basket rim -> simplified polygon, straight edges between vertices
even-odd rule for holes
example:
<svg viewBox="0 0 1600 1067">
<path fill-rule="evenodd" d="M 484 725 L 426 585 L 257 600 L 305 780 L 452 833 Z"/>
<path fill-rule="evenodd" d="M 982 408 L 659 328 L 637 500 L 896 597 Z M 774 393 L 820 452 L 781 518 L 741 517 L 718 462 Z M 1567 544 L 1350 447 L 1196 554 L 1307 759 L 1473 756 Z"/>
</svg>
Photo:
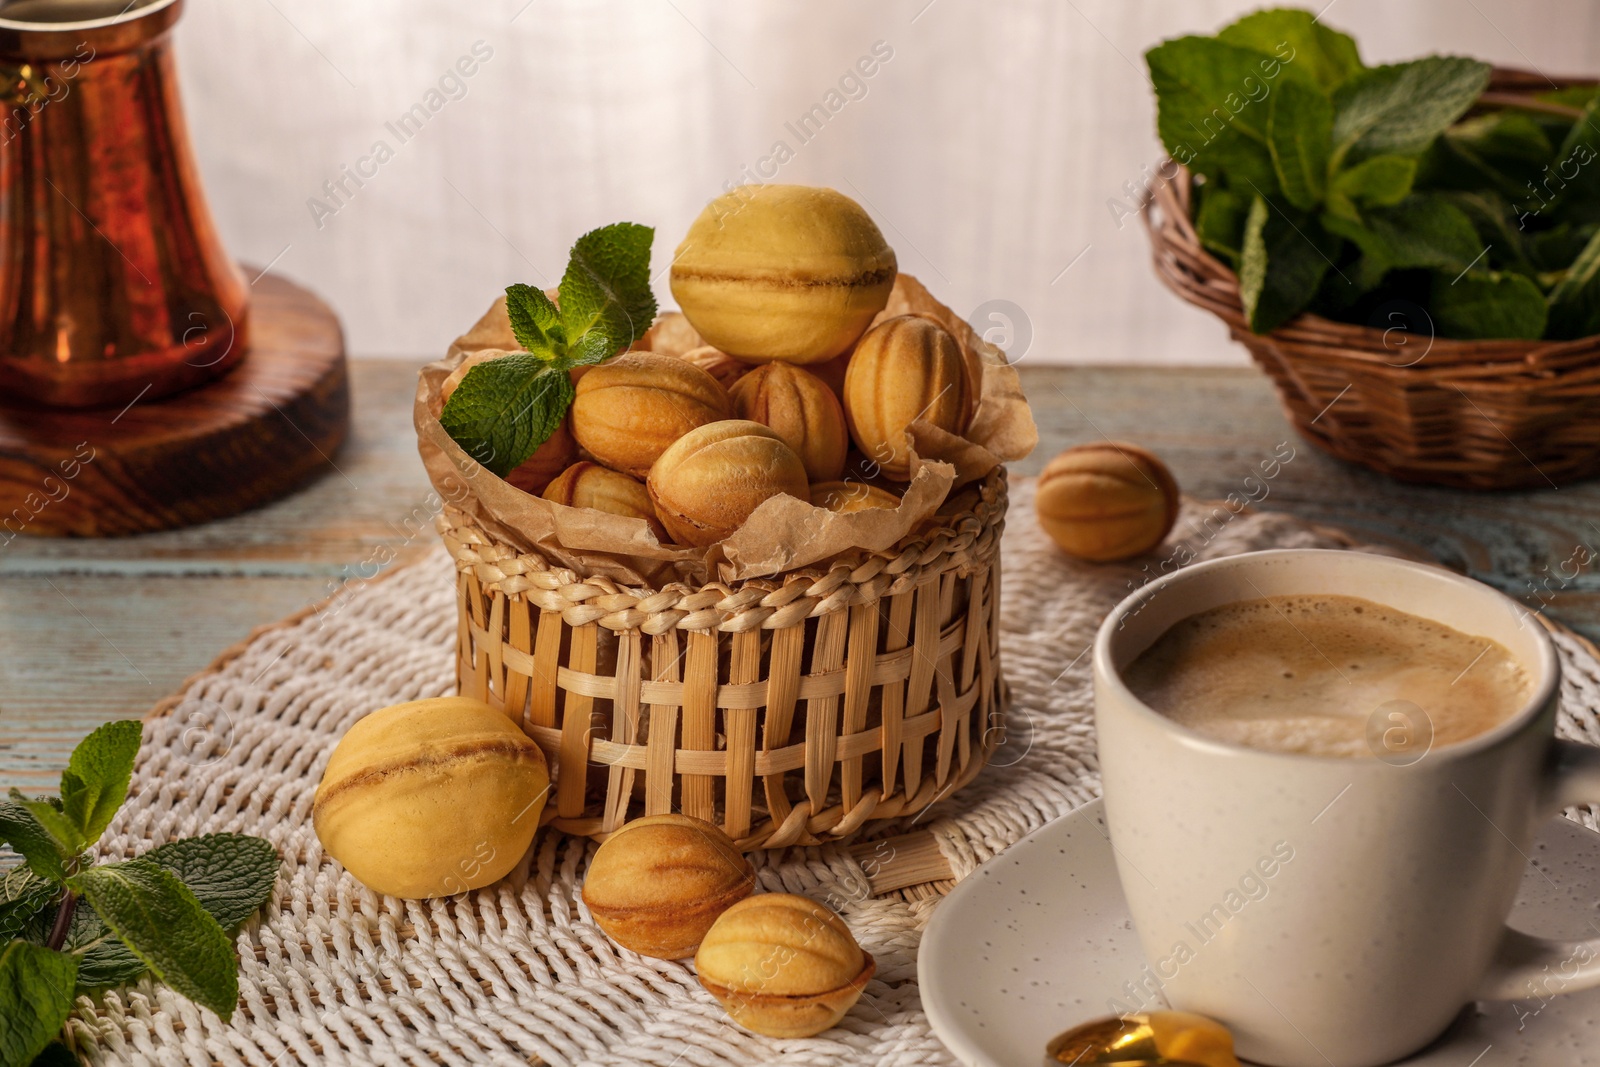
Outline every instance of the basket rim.
<svg viewBox="0 0 1600 1067">
<path fill-rule="evenodd" d="M 997 549 L 1009 504 L 1007 468 L 1002 463 L 975 483 L 980 492 L 970 508 L 919 528 L 887 550 L 859 552 L 772 575 L 694 585 L 676 580 L 657 587 L 627 586 L 601 574 L 586 575 L 498 540 L 469 514 L 447 504 L 434 521 L 459 572 L 470 571 L 486 591 L 560 602 L 562 612 L 576 611 L 611 629 L 641 628 L 651 633 L 667 629 L 731 631 L 786 626 L 794 616 L 821 614 L 841 606 L 875 601 L 901 583 L 952 569 L 951 557 L 967 553 L 972 567 L 987 567 Z"/>
<path fill-rule="evenodd" d="M 1196 174 L 1169 156 L 1161 157 L 1139 203 L 1140 217 L 1150 238 L 1158 277 L 1188 303 L 1211 312 L 1227 324 L 1234 335 L 1319 348 L 1324 356 L 1392 370 L 1396 375 L 1424 381 L 1437 377 L 1442 365 L 1506 364 L 1505 370 L 1533 371 L 1542 381 L 1564 372 L 1600 372 L 1600 334 L 1564 340 L 1494 338 L 1474 340 L 1434 336 L 1429 340 L 1429 365 L 1392 363 L 1394 349 L 1384 341 L 1390 331 L 1302 312 L 1265 335 L 1252 332 L 1245 318 L 1237 273 L 1202 245 L 1192 223 L 1190 208 Z M 1552 83 L 1545 76 L 1518 68 L 1494 67 L 1485 94 L 1536 96 Z M 1557 88 L 1600 85 L 1600 79 L 1587 77 L 1555 78 Z M 1169 261 L 1180 255 L 1203 266 L 1207 276 L 1200 276 L 1186 264 Z"/>
</svg>

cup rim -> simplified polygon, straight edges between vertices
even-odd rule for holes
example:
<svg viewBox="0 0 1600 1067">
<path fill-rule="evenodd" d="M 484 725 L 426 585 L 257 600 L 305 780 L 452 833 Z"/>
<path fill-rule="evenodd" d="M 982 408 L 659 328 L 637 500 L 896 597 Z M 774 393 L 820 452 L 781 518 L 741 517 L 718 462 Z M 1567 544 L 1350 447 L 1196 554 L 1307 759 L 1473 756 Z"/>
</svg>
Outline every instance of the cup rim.
<svg viewBox="0 0 1600 1067">
<path fill-rule="evenodd" d="M 130 6 L 119 14 L 75 21 L 51 22 L 29 20 L 9 19 L 0 14 L 0 29 L 15 32 L 36 33 L 78 32 L 96 30 L 125 23 L 132 23 L 152 15 L 181 1 L 179 0 L 153 0 L 135 8 L 130 0 Z"/>
<path fill-rule="evenodd" d="M 1179 723 L 1151 707 L 1130 690 L 1112 660 L 1112 647 L 1122 620 L 1172 588 L 1208 571 L 1275 558 L 1331 556 L 1361 560 L 1363 565 L 1409 571 L 1471 590 L 1473 594 L 1496 600 L 1518 612 L 1535 627 L 1538 665 L 1541 676 L 1525 704 L 1495 727 L 1461 741 L 1430 748 L 1427 754 L 1455 760 L 1492 748 L 1524 731 L 1556 697 L 1560 682 L 1560 661 L 1549 633 L 1530 610 L 1496 588 L 1433 564 L 1345 549 L 1293 548 L 1246 552 L 1195 563 L 1157 578 L 1125 597 L 1107 615 L 1097 632 L 1092 659 L 1094 687 L 1108 686 L 1135 715 L 1166 729 L 1189 745 L 1223 754 L 1252 756 L 1346 767 L 1382 762 L 1378 759 L 1271 751 L 1220 739 Z M 1384 764 L 1406 770 L 1433 761 L 1423 759 L 1407 765 Z"/>
</svg>

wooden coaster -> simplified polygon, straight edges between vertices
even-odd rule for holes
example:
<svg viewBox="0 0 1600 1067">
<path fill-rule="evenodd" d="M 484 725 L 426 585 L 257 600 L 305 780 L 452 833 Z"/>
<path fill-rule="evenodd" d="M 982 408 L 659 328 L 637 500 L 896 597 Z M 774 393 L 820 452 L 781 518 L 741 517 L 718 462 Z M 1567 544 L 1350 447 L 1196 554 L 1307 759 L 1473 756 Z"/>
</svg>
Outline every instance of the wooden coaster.
<svg viewBox="0 0 1600 1067">
<path fill-rule="evenodd" d="M 253 285 L 249 352 L 233 370 L 214 382 L 159 400 L 136 400 L 121 411 L 0 408 L 0 545 L 20 534 L 47 536 L 118 536 L 195 524 L 235 514 L 288 494 L 328 467 L 349 429 L 349 392 L 342 330 L 332 310 L 315 295 L 277 275 L 266 274 Z"/>
</svg>

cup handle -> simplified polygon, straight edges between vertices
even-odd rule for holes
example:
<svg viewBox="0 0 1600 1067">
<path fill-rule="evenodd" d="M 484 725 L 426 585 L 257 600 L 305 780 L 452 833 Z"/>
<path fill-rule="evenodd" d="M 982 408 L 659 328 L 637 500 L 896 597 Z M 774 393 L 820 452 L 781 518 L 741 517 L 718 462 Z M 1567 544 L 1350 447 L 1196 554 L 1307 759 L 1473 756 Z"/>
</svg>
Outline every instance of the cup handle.
<svg viewBox="0 0 1600 1067">
<path fill-rule="evenodd" d="M 1507 927 L 1498 951 L 1474 998 L 1485 1000 L 1547 999 L 1557 994 L 1600 986 L 1600 938 L 1572 940 L 1537 938 Z M 1547 781 L 1544 811 L 1555 812 L 1572 805 L 1600 802 L 1600 747 L 1557 740 Z"/>
</svg>

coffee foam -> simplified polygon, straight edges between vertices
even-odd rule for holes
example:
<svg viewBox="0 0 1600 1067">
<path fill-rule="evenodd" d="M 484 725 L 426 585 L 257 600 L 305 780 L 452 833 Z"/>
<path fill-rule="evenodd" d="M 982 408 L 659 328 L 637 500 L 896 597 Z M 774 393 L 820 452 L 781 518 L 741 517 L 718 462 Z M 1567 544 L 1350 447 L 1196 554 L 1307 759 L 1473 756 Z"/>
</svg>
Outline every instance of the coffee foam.
<svg viewBox="0 0 1600 1067">
<path fill-rule="evenodd" d="M 1180 724 L 1223 741 L 1270 751 L 1327 756 L 1371 757 L 1383 751 L 1368 742 L 1368 725 L 1376 710 L 1392 701 L 1408 701 L 1420 707 L 1431 724 L 1434 747 L 1464 740 L 1498 726 L 1527 702 L 1534 687 L 1527 673 L 1503 646 L 1487 638 L 1467 635 L 1448 626 L 1360 598 L 1329 594 L 1242 600 L 1189 617 L 1174 625 L 1122 672 L 1128 687 L 1145 703 Z"/>
</svg>

